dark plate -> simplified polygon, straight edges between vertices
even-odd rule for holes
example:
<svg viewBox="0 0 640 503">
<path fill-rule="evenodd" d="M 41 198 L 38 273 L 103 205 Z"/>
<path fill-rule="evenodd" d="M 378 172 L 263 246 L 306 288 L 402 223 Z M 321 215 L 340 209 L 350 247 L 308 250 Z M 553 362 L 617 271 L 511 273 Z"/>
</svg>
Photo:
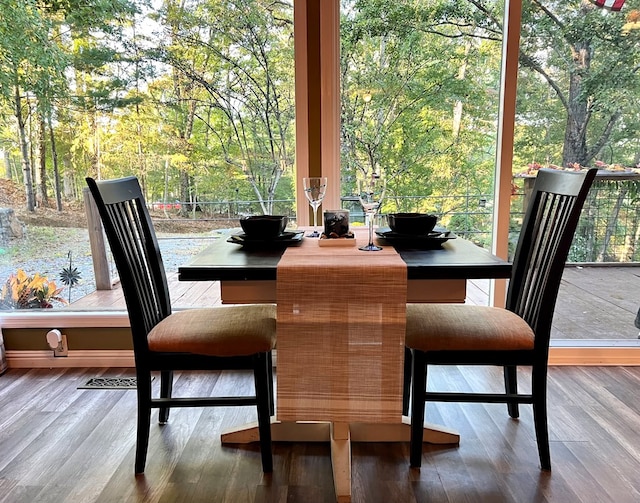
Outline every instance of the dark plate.
<svg viewBox="0 0 640 503">
<path fill-rule="evenodd" d="M 286 246 L 298 243 L 302 241 L 304 235 L 304 231 L 286 231 L 275 238 L 266 240 L 262 239 L 256 239 L 247 237 L 246 234 L 242 233 L 232 235 L 226 240 L 228 242 L 247 247 L 269 247 Z"/>
<path fill-rule="evenodd" d="M 431 249 L 438 248 L 447 241 L 457 237 L 454 233 L 446 229 L 437 227 L 430 233 L 423 235 L 414 235 L 400 234 L 392 231 L 387 227 L 376 229 L 377 236 L 385 240 L 394 246 L 406 248 Z"/>
</svg>

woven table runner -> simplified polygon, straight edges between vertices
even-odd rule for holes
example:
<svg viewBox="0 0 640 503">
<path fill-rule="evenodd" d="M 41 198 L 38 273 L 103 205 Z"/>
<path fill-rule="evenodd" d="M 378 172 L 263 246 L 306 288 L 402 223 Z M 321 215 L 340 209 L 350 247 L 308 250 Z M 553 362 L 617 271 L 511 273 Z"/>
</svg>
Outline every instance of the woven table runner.
<svg viewBox="0 0 640 503">
<path fill-rule="evenodd" d="M 371 252 L 360 251 L 357 247 L 320 247 L 317 239 L 305 238 L 300 247 L 289 247 L 279 262 L 277 273 L 277 417 L 281 421 L 400 422 L 402 410 L 402 370 L 403 366 L 407 280 L 407 266 L 391 245 L 381 251 Z M 366 243 L 366 233 L 357 233 L 358 246 Z"/>
</svg>

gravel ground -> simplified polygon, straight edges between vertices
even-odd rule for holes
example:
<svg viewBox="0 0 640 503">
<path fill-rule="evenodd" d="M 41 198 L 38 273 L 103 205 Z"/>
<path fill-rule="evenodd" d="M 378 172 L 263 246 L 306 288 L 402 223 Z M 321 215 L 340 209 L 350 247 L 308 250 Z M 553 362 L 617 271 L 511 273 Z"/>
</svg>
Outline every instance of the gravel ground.
<svg viewBox="0 0 640 503">
<path fill-rule="evenodd" d="M 20 268 L 31 275 L 38 273 L 64 288 L 61 296 L 72 302 L 94 291 L 95 282 L 87 228 L 86 212 L 82 201 L 63 201 L 63 208 L 60 212 L 49 204 L 40 204 L 32 211 L 27 211 L 24 204 L 24 189 L 21 184 L 0 177 L 0 208 L 12 208 L 18 221 L 26 230 L 26 235 L 22 238 L 0 243 L 0 293 L 8 278 Z M 174 213 L 151 209 L 151 215 L 158 238 L 165 266 L 168 273 L 174 272 L 191 257 L 220 235 L 216 230 L 238 225 L 237 217 L 221 215 L 214 219 L 184 219 Z M 69 256 L 71 256 L 71 268 L 77 268 L 81 280 L 71 290 L 60 281 L 60 272 L 69 266 Z M 64 307 L 56 302 L 55 307 Z"/>
<path fill-rule="evenodd" d="M 61 295 L 72 302 L 96 290 L 95 281 L 87 229 L 74 228 L 55 228 L 53 237 L 46 238 L 29 236 L 22 242 L 12 242 L 4 246 L 0 245 L 0 289 L 6 280 L 20 268 L 29 274 L 39 273 L 56 282 L 58 287 L 64 286 L 60 279 L 60 274 L 64 268 L 69 267 L 69 254 L 71 254 L 71 266 L 80 272 L 80 281 L 70 290 L 66 285 Z M 158 233 L 158 239 L 166 271 L 169 273 L 177 270 L 178 266 L 183 264 L 209 244 L 214 239 L 219 238 L 220 234 L 214 230 L 210 232 L 189 235 L 166 234 Z M 55 307 L 63 307 L 59 303 Z"/>
</svg>

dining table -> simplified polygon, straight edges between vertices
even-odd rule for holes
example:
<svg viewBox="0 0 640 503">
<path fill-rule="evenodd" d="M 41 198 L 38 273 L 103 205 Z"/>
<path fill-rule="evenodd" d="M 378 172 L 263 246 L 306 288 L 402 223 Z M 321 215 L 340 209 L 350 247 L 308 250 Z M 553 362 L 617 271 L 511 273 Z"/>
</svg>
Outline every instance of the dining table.
<svg viewBox="0 0 640 503">
<path fill-rule="evenodd" d="M 384 234 L 376 235 L 376 243 L 382 247 L 382 251 L 362 251 L 357 248 L 369 240 L 365 228 L 354 228 L 352 242 L 305 237 L 306 228 L 289 231 L 288 239 L 279 243 L 243 242 L 239 228 L 220 231 L 220 237 L 178 269 L 179 281 L 219 281 L 223 304 L 254 303 L 273 303 L 277 304 L 276 389 L 276 412 L 272 420 L 272 440 L 298 442 L 315 441 L 330 442 L 336 501 L 351 501 L 351 442 L 408 442 L 410 438 L 410 419 L 402 415 L 404 352 L 405 308 L 407 302 L 465 302 L 467 280 L 509 278 L 511 264 L 468 240 L 449 232 L 438 242 L 386 239 Z M 457 432 L 445 426 L 426 424 L 424 442 L 456 445 L 460 438 Z M 222 443 L 245 443 L 259 440 L 257 424 L 253 423 L 223 432 Z"/>
</svg>

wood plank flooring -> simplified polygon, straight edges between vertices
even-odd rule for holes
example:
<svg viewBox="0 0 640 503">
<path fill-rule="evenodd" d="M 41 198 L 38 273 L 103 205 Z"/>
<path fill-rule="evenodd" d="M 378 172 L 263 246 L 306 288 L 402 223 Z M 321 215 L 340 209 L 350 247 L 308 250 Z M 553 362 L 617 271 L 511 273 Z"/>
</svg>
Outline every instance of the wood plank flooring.
<svg viewBox="0 0 640 503">
<path fill-rule="evenodd" d="M 575 339 L 622 339 L 626 340 L 637 339 L 639 330 L 633 324 L 640 305 L 640 267 L 567 267 L 564 272 L 554 318 L 552 338 Z"/>
<path fill-rule="evenodd" d="M 166 427 L 152 423 L 147 469 L 144 476 L 133 476 L 136 401 L 134 390 L 80 390 L 76 388 L 94 376 L 132 376 L 132 369 L 12 369 L 0 377 L 0 503 L 230 502 L 328 503 L 334 501 L 328 443 L 274 443 L 274 473 L 263 476 L 258 446 L 220 446 L 220 431 L 256 419 L 252 408 L 174 409 Z M 502 404 L 428 404 L 426 420 L 458 429 L 462 436 L 460 446 L 425 446 L 422 470 L 409 469 L 407 444 L 353 443 L 353 501 L 371 503 L 482 502 L 632 503 L 640 501 L 640 404 L 640 368 L 553 367 L 549 376 L 549 417 L 553 471 L 545 474 L 539 470 L 530 407 L 522 406 L 520 421 L 510 420 Z M 502 384 L 498 369 L 434 368 L 430 373 L 430 387 L 498 391 Z M 240 372 L 177 374 L 175 395 L 188 391 L 205 394 L 213 390 L 225 394 L 233 390 L 252 390 L 251 376 Z M 528 389 L 523 372 L 521 388 Z"/>
<path fill-rule="evenodd" d="M 637 341 L 640 330 L 633 324 L 640 306 L 640 267 L 630 266 L 617 267 L 613 266 L 595 267 L 585 267 L 567 266 L 564 271 L 556 305 L 551 334 L 551 339 L 584 340 L 614 340 Z M 487 305 L 489 292 L 489 280 L 472 280 L 467 283 L 467 304 Z"/>
</svg>

